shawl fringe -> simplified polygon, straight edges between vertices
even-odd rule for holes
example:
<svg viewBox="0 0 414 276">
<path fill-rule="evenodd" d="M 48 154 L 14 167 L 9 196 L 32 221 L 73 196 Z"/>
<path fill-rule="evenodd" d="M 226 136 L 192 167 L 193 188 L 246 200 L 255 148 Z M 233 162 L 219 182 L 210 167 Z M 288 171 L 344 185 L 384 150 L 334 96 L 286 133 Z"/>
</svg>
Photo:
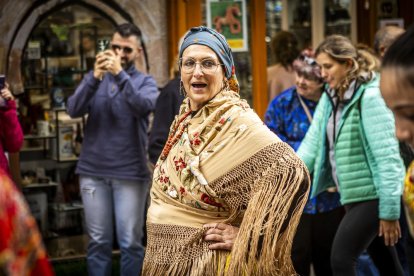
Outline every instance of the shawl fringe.
<svg viewBox="0 0 414 276">
<path fill-rule="evenodd" d="M 308 172 L 304 164 L 286 143 L 274 143 L 264 148 L 241 164 L 237 166 L 224 175 L 209 184 L 210 188 L 230 206 L 230 217 L 224 222 L 241 227 L 229 257 L 229 251 L 214 251 L 208 249 L 208 243 L 204 242 L 203 235 L 205 230 L 196 228 L 176 225 L 147 224 L 149 240 L 144 264 L 143 275 L 273 275 L 296 275 L 290 258 L 292 243 L 301 214 L 306 202 L 310 184 Z M 236 223 L 238 217 L 243 217 L 240 226 Z"/>
<path fill-rule="evenodd" d="M 211 188 L 219 194 L 225 194 L 224 198 L 233 201 L 229 205 L 234 207 L 231 211 L 230 219 L 236 217 L 245 210 L 238 236 L 233 247 L 228 275 L 296 275 L 290 258 L 293 238 L 308 195 L 310 182 L 308 172 L 304 164 L 286 143 L 275 143 L 264 148 L 241 165 L 216 182 L 210 184 Z M 245 196 L 234 197 L 235 192 Z M 229 177 L 237 181 L 229 181 Z"/>
<path fill-rule="evenodd" d="M 210 250 L 209 252 L 205 252 L 204 254 L 197 258 L 187 260 L 183 262 L 177 262 L 170 264 L 159 264 L 147 262 L 144 266 L 143 271 L 145 272 L 141 275 L 152 275 L 156 276 L 165 275 L 190 275 L 194 276 L 213 275 L 225 275 L 224 271 L 228 254 L 222 251 L 216 251 Z"/>
<path fill-rule="evenodd" d="M 212 250 L 208 249 L 208 243 L 203 241 L 204 230 L 190 227 L 155 224 L 147 224 L 147 228 L 149 240 L 142 275 L 195 275 L 199 276 L 206 275 L 225 275 L 226 262 L 230 252 L 226 251 Z"/>
</svg>

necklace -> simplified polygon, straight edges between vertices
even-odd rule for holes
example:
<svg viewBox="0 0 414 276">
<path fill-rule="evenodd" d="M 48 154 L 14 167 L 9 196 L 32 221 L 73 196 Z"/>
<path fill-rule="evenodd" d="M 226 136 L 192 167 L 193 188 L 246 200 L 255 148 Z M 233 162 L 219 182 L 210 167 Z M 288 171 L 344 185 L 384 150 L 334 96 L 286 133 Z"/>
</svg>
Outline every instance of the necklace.
<svg viewBox="0 0 414 276">
<path fill-rule="evenodd" d="M 181 137 L 189 122 L 189 120 L 183 123 L 183 122 L 188 116 L 192 114 L 192 110 L 190 110 L 184 114 L 176 123 L 174 127 L 174 130 L 170 133 L 167 141 L 164 147 L 160 156 L 160 160 L 165 160 L 173 146 L 174 146 Z"/>
</svg>

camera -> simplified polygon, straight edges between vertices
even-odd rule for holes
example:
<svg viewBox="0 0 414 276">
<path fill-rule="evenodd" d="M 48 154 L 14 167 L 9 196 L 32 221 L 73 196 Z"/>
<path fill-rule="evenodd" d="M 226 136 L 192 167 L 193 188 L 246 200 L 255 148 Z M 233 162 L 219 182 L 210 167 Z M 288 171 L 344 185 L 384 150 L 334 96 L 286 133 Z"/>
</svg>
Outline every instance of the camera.
<svg viewBox="0 0 414 276">
<path fill-rule="evenodd" d="M 110 41 L 107 39 L 98 39 L 97 42 L 97 50 L 98 52 L 102 52 L 108 49 L 109 49 L 109 47 Z"/>
<path fill-rule="evenodd" d="M 2 90 L 5 86 L 5 75 L 1 74 L 0 77 L 0 90 Z M 5 104 L 7 104 L 5 99 L 3 98 L 1 94 L 0 95 L 0 107 L 3 107 L 7 105 Z"/>
<path fill-rule="evenodd" d="M 0 90 L 4 88 L 5 86 L 5 75 L 1 74 L 0 75 Z"/>
</svg>

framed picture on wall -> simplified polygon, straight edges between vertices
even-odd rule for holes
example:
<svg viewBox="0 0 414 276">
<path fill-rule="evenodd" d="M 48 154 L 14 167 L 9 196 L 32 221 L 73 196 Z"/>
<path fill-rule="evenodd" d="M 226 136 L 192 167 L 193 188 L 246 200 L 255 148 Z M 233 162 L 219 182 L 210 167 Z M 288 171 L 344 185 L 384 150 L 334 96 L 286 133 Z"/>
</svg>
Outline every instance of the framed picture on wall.
<svg viewBox="0 0 414 276">
<path fill-rule="evenodd" d="M 223 1 L 215 0 L 208 0 L 206 5 L 207 15 L 207 23 L 208 27 L 212 28 L 224 35 L 230 46 L 234 52 L 242 52 L 248 50 L 247 21 L 246 12 L 246 1 L 244 0 Z"/>
<path fill-rule="evenodd" d="M 402 18 L 394 18 L 390 19 L 380 19 L 379 22 L 380 28 L 387 26 L 395 26 L 399 27 L 404 28 L 404 19 Z"/>
</svg>

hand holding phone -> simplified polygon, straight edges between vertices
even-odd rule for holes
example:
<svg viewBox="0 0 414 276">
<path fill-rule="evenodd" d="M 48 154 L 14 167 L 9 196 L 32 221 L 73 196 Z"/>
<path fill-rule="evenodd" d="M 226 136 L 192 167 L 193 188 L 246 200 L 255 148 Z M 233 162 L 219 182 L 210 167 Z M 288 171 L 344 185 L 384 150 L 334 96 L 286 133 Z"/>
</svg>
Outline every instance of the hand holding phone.
<svg viewBox="0 0 414 276">
<path fill-rule="evenodd" d="M 93 74 L 95 78 L 101 80 L 103 79 L 103 75 L 107 72 L 106 63 L 106 58 L 104 54 L 104 52 L 97 53 L 94 65 Z"/>
</svg>

